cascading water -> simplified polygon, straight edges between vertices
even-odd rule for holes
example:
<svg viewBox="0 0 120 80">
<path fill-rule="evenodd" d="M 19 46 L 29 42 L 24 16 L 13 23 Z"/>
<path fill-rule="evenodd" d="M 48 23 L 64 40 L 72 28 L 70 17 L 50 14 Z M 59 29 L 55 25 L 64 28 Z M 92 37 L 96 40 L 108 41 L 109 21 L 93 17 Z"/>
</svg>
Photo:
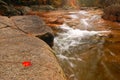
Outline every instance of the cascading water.
<svg viewBox="0 0 120 80">
<path fill-rule="evenodd" d="M 70 51 L 75 50 L 73 48 L 80 46 L 81 48 L 81 49 L 79 48 L 82 52 L 83 49 L 82 49 L 82 45 L 87 48 L 88 47 L 89 49 L 90 46 L 88 45 L 95 44 L 96 44 L 100 42 L 100 43 L 103 42 L 103 41 L 100 36 L 101 33 L 108 32 L 106 31 L 91 31 L 83 30 L 75 29 L 71 28 L 65 24 L 61 25 L 60 29 L 64 31 L 65 32 L 59 33 L 58 32 L 58 36 L 57 36 L 54 41 L 55 43 L 55 50 L 59 50 L 59 53 L 57 54 L 61 53 L 59 54 L 66 52 L 66 51 Z M 87 45 L 87 46 L 84 45 L 88 44 Z"/>
<path fill-rule="evenodd" d="M 60 62 L 62 67 L 66 74 L 69 79 L 70 80 L 104 80 L 99 77 L 103 75 L 102 73 L 99 73 L 99 76 L 97 76 L 97 69 L 99 69 L 99 66 L 98 66 L 100 62 L 102 57 L 103 49 L 104 37 L 100 36 L 104 33 L 109 32 L 107 31 L 94 31 L 94 27 L 93 30 L 88 31 L 89 27 L 90 28 L 95 25 L 91 23 L 95 22 L 93 21 L 96 20 L 97 20 L 101 17 L 97 16 L 94 16 L 90 17 L 90 15 L 85 11 L 82 11 L 78 12 L 77 16 L 72 14 L 73 15 L 70 15 L 73 19 L 79 19 L 80 27 L 81 26 L 85 28 L 81 30 L 79 29 L 73 28 L 65 23 L 59 27 L 60 31 L 55 38 L 54 43 L 54 49 L 56 52 L 56 54 Z M 81 17 L 80 16 L 84 17 L 80 19 L 79 18 Z"/>
</svg>

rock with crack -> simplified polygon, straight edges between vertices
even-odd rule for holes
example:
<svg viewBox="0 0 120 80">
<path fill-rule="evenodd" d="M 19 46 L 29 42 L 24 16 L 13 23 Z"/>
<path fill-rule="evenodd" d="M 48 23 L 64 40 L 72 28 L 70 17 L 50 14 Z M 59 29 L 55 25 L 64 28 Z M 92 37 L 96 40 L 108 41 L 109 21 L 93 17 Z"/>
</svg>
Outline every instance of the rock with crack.
<svg viewBox="0 0 120 80">
<path fill-rule="evenodd" d="M 26 35 L 22 32 L 17 29 L 9 27 L 4 28 L 0 29 L 0 39 L 6 39 L 19 37 L 26 36 L 28 35 Z"/>
<path fill-rule="evenodd" d="M 34 36 L 39 36 L 39 38 L 40 38 L 50 45 L 52 47 L 51 43 L 52 44 L 53 44 L 54 36 L 53 37 L 53 32 L 51 28 L 47 26 L 46 25 L 43 20 L 39 17 L 34 15 L 29 15 L 25 16 L 15 16 L 10 18 L 14 23 L 17 27 L 18 29 L 27 34 L 30 34 Z M 47 35 L 47 37 L 45 37 L 46 39 L 41 38 L 40 36 L 44 37 L 43 36 L 45 35 L 46 36 L 45 34 L 47 34 L 48 33 L 51 35 Z M 51 41 L 46 41 L 46 40 L 50 40 Z"/>
<path fill-rule="evenodd" d="M 0 16 L 0 80 L 66 80 L 65 76 L 61 68 L 58 63 L 56 58 L 54 54 L 54 52 L 45 42 L 40 39 L 37 38 L 33 36 L 30 36 L 26 35 L 22 30 L 21 32 L 21 28 L 16 28 L 15 26 L 10 19 L 6 17 Z M 24 21 L 23 23 L 25 24 Z M 8 27 L 5 26 L 7 25 Z M 50 35 L 49 33 L 48 35 Z M 34 26 L 34 23 L 33 24 Z"/>
<path fill-rule="evenodd" d="M 12 26 L 10 27 L 12 27 L 16 26 L 14 24 L 8 17 L 4 16 L 0 16 L 0 29 L 3 28 Z"/>
<path fill-rule="evenodd" d="M 24 33 L 15 27 L 14 23 L 7 17 L 3 16 L 0 16 L 0 39 L 7 39 L 12 38 L 25 36 L 25 33 Z"/>
</svg>

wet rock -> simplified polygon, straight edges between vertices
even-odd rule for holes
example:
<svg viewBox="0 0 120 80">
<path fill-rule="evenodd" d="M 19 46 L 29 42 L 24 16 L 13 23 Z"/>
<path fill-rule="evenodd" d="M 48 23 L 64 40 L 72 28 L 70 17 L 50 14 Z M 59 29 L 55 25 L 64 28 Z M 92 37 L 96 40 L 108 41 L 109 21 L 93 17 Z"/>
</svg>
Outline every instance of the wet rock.
<svg viewBox="0 0 120 80">
<path fill-rule="evenodd" d="M 45 10 L 43 11 L 50 10 L 55 10 L 55 8 L 53 6 L 49 5 L 39 5 L 41 6 L 37 5 L 33 5 L 35 6 L 31 6 L 31 9 L 34 11 L 38 11 Z"/>
<path fill-rule="evenodd" d="M 21 14 L 21 15 L 25 15 L 32 11 L 30 7 L 26 6 L 23 6 L 16 8 Z"/>
<path fill-rule="evenodd" d="M 1 0 L 0 1 L 0 5 L 7 5 L 7 3 Z"/>
<path fill-rule="evenodd" d="M 118 18 L 117 16 L 117 21 L 120 22 L 120 15 Z"/>
<path fill-rule="evenodd" d="M 2 4 L 1 2 L 0 7 L 0 14 L 4 14 L 6 10 L 7 12 L 8 8 L 6 5 L 8 4 Z"/>
<path fill-rule="evenodd" d="M 105 8 L 104 10 L 103 19 L 110 20 L 110 21 L 119 22 L 118 16 L 119 18 L 120 16 L 120 10 L 119 10 L 120 8 L 120 4 L 114 4 L 112 5 L 111 5 Z"/>
<path fill-rule="evenodd" d="M 66 21 L 66 24 L 71 27 L 73 27 L 79 25 L 80 23 L 78 19 L 72 19 L 74 20 L 70 20 Z"/>
<path fill-rule="evenodd" d="M 20 11 L 17 10 L 13 7 L 15 6 L 9 5 L 11 6 L 7 5 L 0 5 L 0 11 L 2 15 L 6 16 L 10 16 L 21 15 Z"/>
<path fill-rule="evenodd" d="M 43 34 L 50 33 L 50 35 L 46 35 L 48 36 L 44 38 L 51 41 L 47 41 L 48 45 L 53 46 L 49 44 L 53 43 L 53 41 L 54 37 L 52 36 L 51 38 L 51 35 L 53 35 L 53 33 L 50 27 L 46 26 L 42 19 L 41 19 L 37 16 L 33 16 L 35 15 L 31 16 L 33 15 L 29 16 L 17 16 L 11 17 L 11 19 L 15 24 L 17 27 L 18 28 L 22 31 L 27 34 L 30 34 L 36 36 L 40 36 L 38 37 L 43 36 L 45 35 Z M 46 40 L 45 41 L 46 43 Z M 48 43 L 49 42 L 51 43 Z"/>
<path fill-rule="evenodd" d="M 21 15 L 24 13 L 26 13 L 24 12 L 29 10 L 25 7 L 26 8 L 22 7 L 21 6 L 21 10 L 16 8 L 13 4 L 17 1 L 13 2 L 10 0 L 2 0 L 4 1 L 0 0 L 0 14 L 6 16 L 10 16 L 8 17 L 12 16 Z"/>
<path fill-rule="evenodd" d="M 104 14 L 103 14 L 102 18 L 106 20 L 107 20 L 109 16 Z"/>
<path fill-rule="evenodd" d="M 116 21 L 117 19 L 117 17 L 113 15 L 109 15 L 109 18 L 107 18 L 111 21 Z"/>
<path fill-rule="evenodd" d="M 64 15 L 68 12 L 63 11 L 59 10 L 61 11 L 53 11 L 47 12 L 49 11 L 45 12 L 39 12 L 33 11 L 27 14 L 30 15 L 36 15 L 42 18 L 48 26 L 52 28 L 53 32 L 54 30 L 54 28 L 63 24 L 66 17 L 68 19 L 68 15 L 67 17 L 65 16 Z M 70 18 L 70 17 L 69 16 L 69 18 Z"/>
<path fill-rule="evenodd" d="M 22 15 L 21 14 L 21 12 L 14 8 L 14 6 L 10 5 L 12 6 L 8 6 L 8 10 L 5 11 L 3 15 L 11 17 L 10 16 Z"/>
</svg>

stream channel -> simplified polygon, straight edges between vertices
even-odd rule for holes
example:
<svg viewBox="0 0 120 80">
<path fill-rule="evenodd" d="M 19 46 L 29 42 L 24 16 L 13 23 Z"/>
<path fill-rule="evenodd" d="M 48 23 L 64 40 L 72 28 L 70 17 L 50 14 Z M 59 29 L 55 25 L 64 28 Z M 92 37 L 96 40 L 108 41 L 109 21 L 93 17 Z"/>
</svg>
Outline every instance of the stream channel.
<svg viewBox="0 0 120 80">
<path fill-rule="evenodd" d="M 70 18 L 72 19 L 66 19 L 63 25 L 59 26 L 59 31 L 56 36 L 54 41 L 54 45 L 53 49 L 55 50 L 56 54 L 57 57 L 68 79 L 69 80 L 119 80 L 120 78 L 119 76 L 120 72 L 120 65 L 118 58 L 112 59 L 117 55 L 105 46 L 107 44 L 106 39 L 110 37 L 109 33 L 111 33 L 111 31 L 104 21 L 101 17 L 101 12 L 98 10 L 94 11 L 90 10 L 87 11 L 83 10 L 82 10 L 80 11 L 69 12 L 68 16 L 72 17 Z"/>
</svg>

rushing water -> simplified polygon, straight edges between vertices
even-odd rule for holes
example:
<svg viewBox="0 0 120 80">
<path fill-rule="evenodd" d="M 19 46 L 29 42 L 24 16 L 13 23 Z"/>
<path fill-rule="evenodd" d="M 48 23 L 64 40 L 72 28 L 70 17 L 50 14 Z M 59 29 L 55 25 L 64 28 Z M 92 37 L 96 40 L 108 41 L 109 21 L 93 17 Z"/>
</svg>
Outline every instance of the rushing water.
<svg viewBox="0 0 120 80">
<path fill-rule="evenodd" d="M 72 21 L 76 19 L 79 23 L 73 26 L 74 25 L 70 25 L 66 22 L 62 25 L 59 27 L 60 31 L 55 38 L 54 43 L 54 49 L 63 69 L 65 72 L 68 78 L 68 80 L 116 80 L 109 70 L 106 65 L 102 60 L 103 57 L 105 52 L 104 49 L 104 45 L 105 39 L 104 34 L 109 32 L 111 31 L 106 30 L 102 30 L 102 31 L 97 28 L 101 25 L 98 24 L 100 23 L 99 20 L 101 19 L 100 15 L 92 15 L 89 13 L 85 11 L 81 11 L 77 12 L 70 12 L 70 17 L 72 18 L 71 23 L 75 21 Z M 110 52 L 111 54 L 113 53 L 111 52 Z M 78 28 L 75 27 L 77 26 Z"/>
</svg>

